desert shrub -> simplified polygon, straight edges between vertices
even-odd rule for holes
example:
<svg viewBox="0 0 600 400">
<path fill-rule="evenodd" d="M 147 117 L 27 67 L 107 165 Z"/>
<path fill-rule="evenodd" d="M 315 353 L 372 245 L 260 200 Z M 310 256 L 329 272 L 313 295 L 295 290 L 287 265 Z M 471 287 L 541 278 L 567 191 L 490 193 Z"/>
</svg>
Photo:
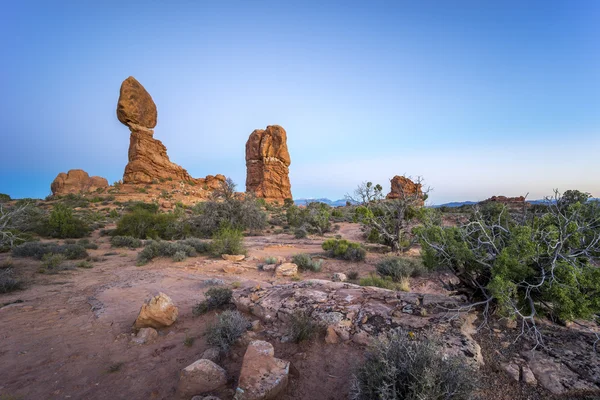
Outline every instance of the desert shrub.
<svg viewBox="0 0 600 400">
<path fill-rule="evenodd" d="M 302 208 L 291 204 L 286 210 L 286 217 L 289 225 L 296 228 L 300 228 L 303 227 L 307 232 L 322 235 L 330 231 L 331 227 L 330 216 L 331 218 L 331 207 L 324 203 L 315 202 L 307 204 L 305 208 Z"/>
<path fill-rule="evenodd" d="M 305 238 L 308 236 L 308 232 L 306 228 L 304 227 L 299 227 L 294 230 L 294 236 L 296 239 L 300 239 Z"/>
<path fill-rule="evenodd" d="M 12 268 L 4 268 L 0 270 L 0 293 L 7 293 L 18 290 L 22 289 L 22 282 L 15 278 L 14 278 Z"/>
<path fill-rule="evenodd" d="M 444 267 L 453 271 L 463 285 L 478 295 L 482 302 L 490 306 L 504 316 L 521 319 L 530 324 L 536 324 L 534 319 L 544 315 L 558 320 L 567 321 L 582 318 L 591 318 L 600 313 L 600 270 L 597 266 L 600 256 L 600 203 L 580 200 L 587 197 L 571 192 L 565 201 L 557 192 L 544 211 L 515 213 L 500 204 L 484 207 L 476 207 L 467 221 L 451 227 L 428 223 L 419 229 L 424 264 L 430 268 Z"/>
<path fill-rule="evenodd" d="M 86 249 L 90 249 L 94 250 L 98 249 L 98 245 L 96 243 L 90 242 L 90 240 L 86 238 L 78 240 L 78 244 L 80 245 Z"/>
<path fill-rule="evenodd" d="M 129 236 L 112 236 L 110 242 L 112 247 L 126 247 L 132 249 L 142 247 L 143 243 L 140 239 Z"/>
<path fill-rule="evenodd" d="M 119 218 L 120 214 L 119 213 L 116 209 L 112 209 L 108 214 L 108 217 L 112 219 L 114 219 Z"/>
<path fill-rule="evenodd" d="M 246 250 L 243 244 L 243 236 L 241 231 L 227 227 L 223 227 L 217 231 L 213 237 L 211 245 L 211 254 L 218 257 L 223 254 L 246 254 Z"/>
<path fill-rule="evenodd" d="M 42 265 L 46 270 L 53 271 L 57 271 L 61 269 L 62 264 L 67 258 L 62 254 L 46 253 L 42 258 Z"/>
<path fill-rule="evenodd" d="M 405 278 L 417 276 L 423 272 L 422 264 L 413 259 L 402 257 L 387 257 L 377 263 L 376 269 L 378 274 L 382 276 L 387 276 L 398 282 Z"/>
<path fill-rule="evenodd" d="M 60 245 L 56 243 L 27 242 L 14 248 L 12 252 L 13 256 L 18 257 L 32 257 L 40 260 L 46 254 L 52 253 L 57 254 L 62 254 L 68 259 L 72 260 L 77 259 L 83 259 L 88 257 L 88 254 L 86 250 L 83 246 L 76 244 L 68 244 Z"/>
<path fill-rule="evenodd" d="M 93 268 L 93 264 L 89 261 L 85 260 L 83 260 L 79 262 L 74 265 L 78 268 L 89 269 Z"/>
<path fill-rule="evenodd" d="M 114 232 L 115 235 L 124 236 L 130 236 L 135 238 L 144 239 L 148 238 L 157 239 L 164 239 L 169 240 L 181 236 L 176 214 L 162 214 L 155 212 L 149 210 L 139 203 L 131 212 L 122 216 L 117 223 L 117 227 Z"/>
<path fill-rule="evenodd" d="M 443 346 L 431 340 L 416 338 L 414 334 L 396 330 L 390 332 L 386 338 L 376 340 L 369 348 L 365 361 L 361 363 L 354 375 L 353 384 L 351 390 L 351 398 L 355 400 L 368 400 L 373 399 L 396 400 L 404 399 L 413 400 L 466 400 L 471 398 L 471 394 L 475 388 L 477 376 L 475 372 L 471 369 L 457 356 L 446 356 L 441 353 Z"/>
<path fill-rule="evenodd" d="M 203 241 L 199 239 L 195 238 L 187 238 L 189 239 L 180 240 L 179 243 L 180 243 L 191 246 L 192 247 L 196 250 L 196 252 L 200 254 L 204 254 L 210 252 L 211 243 L 206 241 Z"/>
<path fill-rule="evenodd" d="M 179 250 L 172 256 L 172 260 L 176 262 L 181 262 L 187 259 L 188 257 L 185 251 L 181 250 Z"/>
<path fill-rule="evenodd" d="M 174 257 L 176 253 L 181 252 L 190 257 L 196 256 L 196 250 L 191 246 L 178 242 L 154 241 L 148 241 L 143 249 L 138 253 L 137 260 L 137 265 L 144 265 L 156 257 Z"/>
<path fill-rule="evenodd" d="M 89 229 L 85 222 L 74 216 L 71 208 L 64 204 L 60 203 L 55 205 L 49 216 L 47 223 L 47 235 L 56 238 L 79 238 L 88 234 Z"/>
<path fill-rule="evenodd" d="M 313 260 L 309 254 L 304 253 L 300 253 L 293 256 L 292 258 L 292 262 L 297 265 L 300 270 L 303 271 L 310 270 L 308 271 L 318 272 L 322 269 L 322 264 L 321 260 Z"/>
<path fill-rule="evenodd" d="M 11 201 L 11 199 L 10 195 L 2 193 L 0 193 L 0 203 L 4 203 L 10 201 Z"/>
<path fill-rule="evenodd" d="M 206 340 L 209 345 L 218 347 L 224 352 L 228 352 L 231 346 L 249 329 L 250 325 L 249 321 L 236 310 L 226 310 L 217 316 L 216 321 L 208 326 L 205 332 Z"/>
<path fill-rule="evenodd" d="M 339 240 L 337 239 L 327 239 L 322 245 L 323 250 L 327 251 L 329 255 L 336 258 L 348 260 L 353 261 L 363 261 L 366 256 L 366 251 L 359 243 L 353 242 L 348 241 L 344 239 Z"/>
<path fill-rule="evenodd" d="M 200 315 L 214 309 L 220 308 L 230 303 L 231 303 L 232 294 L 232 290 L 226 287 L 216 286 L 208 289 L 205 294 L 206 299 L 200 302 L 193 307 L 193 315 Z"/>
<path fill-rule="evenodd" d="M 298 343 L 303 341 L 312 339 L 315 336 L 322 333 L 325 327 L 321 321 L 313 317 L 312 312 L 304 309 L 300 309 L 293 312 L 290 317 L 288 335 L 293 342 Z"/>
<path fill-rule="evenodd" d="M 350 271 L 348 271 L 347 274 L 346 273 L 348 279 L 353 281 L 358 279 L 359 277 L 359 272 L 354 270 Z"/>
<path fill-rule="evenodd" d="M 271 265 L 277 264 L 278 260 L 277 258 L 273 256 L 268 256 L 270 257 L 266 257 L 264 261 L 264 264 Z"/>
<path fill-rule="evenodd" d="M 396 283 L 391 277 L 387 276 L 382 277 L 375 274 L 371 274 L 367 277 L 361 278 L 359 282 L 360 286 L 372 286 L 391 290 L 402 291 L 410 291 L 410 287 L 407 278 L 402 278 Z"/>
</svg>

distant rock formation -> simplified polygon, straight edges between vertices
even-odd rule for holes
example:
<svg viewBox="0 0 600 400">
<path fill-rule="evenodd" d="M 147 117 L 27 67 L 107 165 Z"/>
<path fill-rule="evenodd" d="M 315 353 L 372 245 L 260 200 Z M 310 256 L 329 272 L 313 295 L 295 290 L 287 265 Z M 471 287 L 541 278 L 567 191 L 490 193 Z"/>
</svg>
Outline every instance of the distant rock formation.
<svg viewBox="0 0 600 400">
<path fill-rule="evenodd" d="M 88 173 L 80 169 L 72 169 L 66 173 L 60 172 L 51 184 L 51 190 L 53 195 L 76 194 L 96 191 L 98 189 L 103 189 L 109 187 L 108 182 L 104 177 L 94 176 L 90 177 Z"/>
<path fill-rule="evenodd" d="M 391 187 L 390 192 L 386 197 L 386 199 L 401 199 L 406 196 L 411 197 L 416 195 L 422 199 L 423 198 L 422 185 L 414 182 L 410 179 L 403 176 L 397 176 L 392 177 L 391 183 Z M 424 200 L 420 200 L 420 206 L 424 205 Z"/>
<path fill-rule="evenodd" d="M 208 189 L 214 189 L 220 186 L 225 180 L 224 175 L 208 176 L 203 179 L 193 179 L 186 170 L 180 166 L 171 162 L 167 154 L 167 150 L 161 141 L 153 138 L 153 130 L 157 122 L 157 108 L 151 96 L 135 78 L 131 76 L 122 82 L 117 108 L 117 116 L 120 122 L 129 127 L 131 132 L 128 156 L 129 162 L 125 168 L 123 183 L 130 184 L 149 184 L 157 180 L 171 179 L 177 181 L 185 181 L 208 186 Z"/>
<path fill-rule="evenodd" d="M 498 196 L 493 196 L 488 199 L 485 200 L 481 203 L 496 202 L 504 204 L 521 204 L 525 203 L 525 197 L 523 196 L 514 197 Z"/>
<path fill-rule="evenodd" d="M 252 132 L 246 144 L 246 164 L 247 168 L 246 191 L 270 202 L 277 202 L 282 203 L 286 199 L 292 199 L 291 187 L 289 179 L 289 166 L 291 162 L 287 146 L 287 137 L 286 132 L 280 125 L 270 125 L 265 130 L 257 129 Z"/>
</svg>

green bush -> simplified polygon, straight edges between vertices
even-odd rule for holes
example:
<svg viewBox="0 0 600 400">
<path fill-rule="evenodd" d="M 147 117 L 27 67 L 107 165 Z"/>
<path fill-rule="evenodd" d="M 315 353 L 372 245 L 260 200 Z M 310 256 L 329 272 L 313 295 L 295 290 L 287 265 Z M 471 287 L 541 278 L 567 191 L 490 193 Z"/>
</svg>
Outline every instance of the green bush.
<svg viewBox="0 0 600 400">
<path fill-rule="evenodd" d="M 125 247 L 133 249 L 138 248 L 143 246 L 142 240 L 129 236 L 112 236 L 110 242 L 112 247 Z"/>
<path fill-rule="evenodd" d="M 310 270 L 308 271 L 318 272 L 322 269 L 322 264 L 321 260 L 313 260 L 309 254 L 304 253 L 300 253 L 293 256 L 292 258 L 292 262 L 297 265 L 300 270 L 303 271 Z"/>
<path fill-rule="evenodd" d="M 242 231 L 225 227 L 215 233 L 211 245 L 211 254 L 217 257 L 223 254 L 231 254 L 235 255 L 240 254 L 246 254 L 246 250 L 243 244 L 243 236 Z"/>
<path fill-rule="evenodd" d="M 193 315 L 200 315 L 214 309 L 220 308 L 226 305 L 231 303 L 232 293 L 233 293 L 230 288 L 217 286 L 208 289 L 205 294 L 206 299 L 204 301 L 200 302 L 194 306 L 193 311 Z"/>
<path fill-rule="evenodd" d="M 327 251 L 329 255 L 336 258 L 348 260 L 353 261 L 363 261 L 366 256 L 366 251 L 359 243 L 353 242 L 348 241 L 344 239 L 339 240 L 337 239 L 327 239 L 322 245 L 323 250 Z"/>
<path fill-rule="evenodd" d="M 361 278 L 359 284 L 362 286 L 370 286 L 377 287 L 390 290 L 403 291 L 409 291 L 410 287 L 408 286 L 408 282 L 406 278 L 402 279 L 401 278 L 399 282 L 395 282 L 392 278 L 387 276 L 383 277 L 373 274 L 371 274 L 367 277 Z"/>
<path fill-rule="evenodd" d="M 400 281 L 404 278 L 419 276 L 423 271 L 422 264 L 413 259 L 402 257 L 387 257 L 377 263 L 376 269 L 378 274 L 385 277 L 389 277 L 396 282 Z"/>
<path fill-rule="evenodd" d="M 315 319 L 309 311 L 302 309 L 300 309 L 293 312 L 290 317 L 289 328 L 289 336 L 292 341 L 296 343 L 311 339 L 315 336 L 323 332 L 325 328 L 324 324 L 319 320 Z"/>
<path fill-rule="evenodd" d="M 90 242 L 90 240 L 86 238 L 78 240 L 78 244 L 86 249 L 90 249 L 94 250 L 98 249 L 98 245 L 96 243 Z"/>
<path fill-rule="evenodd" d="M 187 238 L 189 239 L 180 240 L 179 243 L 187 245 L 193 247 L 196 251 L 197 253 L 201 254 L 205 254 L 210 252 L 211 243 L 206 241 L 203 241 L 199 239 L 195 238 Z"/>
<path fill-rule="evenodd" d="M 264 230 L 267 225 L 267 218 L 266 213 L 262 210 L 258 201 L 253 196 L 246 196 L 243 200 L 234 196 L 228 195 L 217 201 L 209 201 L 196 204 L 192 209 L 195 215 L 190 220 L 190 229 L 194 236 L 205 237 L 211 237 L 224 226 L 228 226 L 240 231 L 244 231 L 248 230 L 252 233 L 258 233 Z"/>
<path fill-rule="evenodd" d="M 365 360 L 360 365 L 355 373 L 351 390 L 351 399 L 358 400 L 369 400 L 373 399 L 396 400 L 402 399 L 415 400 L 425 399 L 432 400 L 466 400 L 471 398 L 471 394 L 476 387 L 477 377 L 476 372 L 466 366 L 462 360 L 455 356 L 444 356 L 440 350 L 442 346 L 430 340 L 425 339 L 421 340 L 414 338 L 414 334 L 400 331 L 391 331 L 387 338 L 376 340 L 370 347 Z"/>
<path fill-rule="evenodd" d="M 143 249 L 138 253 L 137 260 L 137 265 L 145 265 L 153 259 L 157 257 L 174 257 L 179 251 L 190 257 L 197 256 L 195 249 L 193 247 L 183 243 L 177 242 L 155 241 L 148 241 Z"/>
<path fill-rule="evenodd" d="M 294 235 L 296 239 L 300 239 L 305 238 L 308 236 L 308 232 L 306 228 L 304 227 L 299 227 L 294 230 Z"/>
<path fill-rule="evenodd" d="M 331 207 L 324 203 L 312 202 L 301 208 L 291 204 L 286 210 L 286 217 L 289 225 L 296 228 L 303 228 L 308 232 L 321 235 L 330 231 L 331 227 L 330 216 L 331 218 Z"/>
<path fill-rule="evenodd" d="M 179 250 L 172 256 L 172 260 L 176 262 L 180 262 L 185 261 L 188 257 L 185 251 L 181 250 Z"/>
<path fill-rule="evenodd" d="M 55 205 L 47 221 L 47 235 L 56 238 L 79 238 L 89 234 L 89 229 L 85 222 L 73 215 L 72 209 L 64 204 L 60 203 Z"/>
<path fill-rule="evenodd" d="M 89 269 L 93 268 L 93 264 L 89 261 L 85 260 L 83 260 L 74 265 L 78 268 Z"/>
<path fill-rule="evenodd" d="M 19 290 L 23 288 L 22 282 L 15 278 L 14 278 L 12 269 L 8 268 L 3 268 L 5 269 L 0 269 L 0 293 L 8 293 L 14 291 Z"/>
<path fill-rule="evenodd" d="M 11 199 L 10 195 L 2 193 L 0 193 L 0 203 L 4 203 L 10 201 L 11 201 Z"/>
<path fill-rule="evenodd" d="M 205 332 L 206 340 L 209 345 L 219 347 L 224 352 L 228 352 L 231 346 L 249 329 L 250 325 L 249 321 L 245 318 L 236 309 L 235 311 L 227 310 L 217 316 L 216 321 L 208 326 Z"/>
<path fill-rule="evenodd" d="M 135 238 L 144 239 L 149 238 L 170 240 L 182 235 L 180 231 L 176 215 L 172 214 L 161 214 L 150 211 L 141 205 L 137 205 L 130 213 L 123 215 L 117 223 L 117 227 L 113 234 L 117 236 L 130 236 Z"/>
<path fill-rule="evenodd" d="M 350 271 L 348 271 L 346 275 L 347 275 L 348 280 L 354 281 L 358 279 L 359 277 L 359 272 L 354 270 Z"/>
<path fill-rule="evenodd" d="M 86 250 L 83 246 L 76 244 L 68 244 L 60 245 L 56 243 L 27 242 L 14 248 L 12 252 L 13 256 L 18 257 L 32 257 L 40 260 L 46 254 L 52 253 L 55 254 L 63 254 L 66 258 L 70 260 L 87 258 L 89 256 Z"/>
<path fill-rule="evenodd" d="M 62 263 L 67 259 L 63 254 L 59 254 L 47 253 L 42 258 L 42 265 L 46 270 L 53 271 L 57 271 L 61 269 Z"/>
<path fill-rule="evenodd" d="M 278 263 L 278 259 L 277 258 L 273 256 L 268 256 L 270 257 L 266 257 L 264 261 L 264 264 L 271 265 L 277 264 Z"/>
</svg>

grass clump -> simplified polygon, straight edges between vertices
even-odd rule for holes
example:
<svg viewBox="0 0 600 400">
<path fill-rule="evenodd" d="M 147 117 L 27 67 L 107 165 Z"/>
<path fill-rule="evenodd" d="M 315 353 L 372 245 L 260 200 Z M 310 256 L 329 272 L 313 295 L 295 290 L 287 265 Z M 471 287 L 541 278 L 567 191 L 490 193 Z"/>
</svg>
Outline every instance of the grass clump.
<svg viewBox="0 0 600 400">
<path fill-rule="evenodd" d="M 83 260 L 74 265 L 78 268 L 89 269 L 93 268 L 93 264 L 89 261 L 85 260 Z"/>
<path fill-rule="evenodd" d="M 112 247 L 125 247 L 133 249 L 137 248 L 142 247 L 143 243 L 140 239 L 129 236 L 113 236 L 110 241 Z"/>
<path fill-rule="evenodd" d="M 293 256 L 292 258 L 292 262 L 297 265 L 300 270 L 303 271 L 310 270 L 308 271 L 318 272 L 322 269 L 322 264 L 321 260 L 313 260 L 311 256 L 305 253 L 301 253 Z"/>
<path fill-rule="evenodd" d="M 14 277 L 13 272 L 11 268 L 4 268 L 0 270 L 0 293 L 7 293 L 18 290 L 22 289 L 23 286 L 21 281 L 15 278 Z"/>
<path fill-rule="evenodd" d="M 312 312 L 302 309 L 294 311 L 291 315 L 289 325 L 289 336 L 292 341 L 296 343 L 311 339 L 322 332 L 325 328 L 323 323 L 312 316 Z"/>
<path fill-rule="evenodd" d="M 410 291 L 409 283 L 407 278 L 402 278 L 399 282 L 395 282 L 392 278 L 387 276 L 383 277 L 373 274 L 372 274 L 367 277 L 360 279 L 359 285 L 364 286 L 372 286 L 391 290 L 406 291 L 406 292 Z"/>
<path fill-rule="evenodd" d="M 77 259 L 84 259 L 88 257 L 88 253 L 84 247 L 78 244 L 68 244 L 60 245 L 56 243 L 26 242 L 14 248 L 11 254 L 16 257 L 31 257 L 40 260 L 47 254 L 60 254 L 64 255 L 66 259 L 72 260 Z"/>
<path fill-rule="evenodd" d="M 178 242 L 154 241 L 148 241 L 143 249 L 138 253 L 137 260 L 137 265 L 145 265 L 153 259 L 157 257 L 175 257 L 178 252 L 183 253 L 187 257 L 192 257 L 197 255 L 195 249 L 191 246 Z M 182 254 L 176 256 L 181 258 Z"/>
<path fill-rule="evenodd" d="M 250 322 L 236 310 L 226 310 L 217 316 L 216 321 L 208 326 L 205 332 L 206 340 L 209 345 L 219 347 L 224 352 L 228 352 L 230 348 L 250 327 Z"/>
<path fill-rule="evenodd" d="M 234 254 L 232 255 L 246 254 L 246 249 L 243 244 L 243 236 L 242 231 L 226 227 L 223 227 L 216 232 L 212 241 L 210 251 L 213 256 L 218 257 L 224 254 Z"/>
<path fill-rule="evenodd" d="M 476 383 L 477 375 L 458 358 L 444 356 L 440 351 L 441 347 L 434 341 L 425 339 L 421 340 L 415 338 L 414 334 L 401 331 L 391 331 L 387 337 L 374 342 L 369 349 L 366 359 L 359 367 L 354 375 L 350 398 L 354 400 L 382 399 L 391 400 L 401 399 L 416 400 L 424 399 L 439 400 L 463 400 L 470 399 Z"/>
<path fill-rule="evenodd" d="M 232 291 L 231 289 L 226 287 L 220 286 L 216 286 L 208 289 L 205 294 L 206 299 L 200 302 L 193 307 L 193 314 L 197 316 L 205 313 L 211 310 L 220 308 L 226 305 L 231 303 Z"/>
<path fill-rule="evenodd" d="M 330 256 L 335 258 L 347 260 L 352 261 L 363 261 L 366 256 L 366 251 L 359 243 L 353 242 L 348 241 L 344 239 L 327 239 L 322 245 L 323 250 L 327 251 Z"/>
<path fill-rule="evenodd" d="M 413 259 L 401 257 L 387 257 L 379 262 L 376 267 L 377 273 L 382 276 L 386 276 L 391 278 L 396 282 L 398 282 L 409 277 L 418 276 L 422 274 L 423 270 L 422 264 Z"/>
</svg>

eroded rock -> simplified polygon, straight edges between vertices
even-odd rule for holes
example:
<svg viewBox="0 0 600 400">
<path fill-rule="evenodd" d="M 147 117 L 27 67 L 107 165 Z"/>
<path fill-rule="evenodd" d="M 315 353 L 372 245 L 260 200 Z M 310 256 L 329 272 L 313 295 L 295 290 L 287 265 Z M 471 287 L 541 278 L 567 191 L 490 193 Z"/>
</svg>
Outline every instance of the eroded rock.
<svg viewBox="0 0 600 400">
<path fill-rule="evenodd" d="M 51 190 L 53 195 L 76 194 L 93 192 L 99 189 L 104 189 L 108 187 L 108 182 L 104 177 L 94 176 L 90 177 L 88 173 L 80 169 L 72 169 L 66 173 L 60 172 L 51 184 Z"/>
<path fill-rule="evenodd" d="M 174 304 L 170 297 L 162 292 L 153 297 L 141 307 L 139 314 L 134 324 L 134 328 L 138 329 L 147 327 L 158 328 L 166 327 L 172 325 L 176 320 L 178 316 L 178 309 Z"/>
<path fill-rule="evenodd" d="M 391 183 L 391 187 L 390 192 L 386 197 L 387 199 L 391 199 L 418 198 L 422 198 L 418 202 L 418 204 L 423 205 L 424 204 L 422 188 L 422 185 L 414 182 L 410 179 L 403 176 L 397 176 L 392 177 Z"/>
<path fill-rule="evenodd" d="M 188 398 L 192 396 L 210 392 L 215 390 L 227 384 L 227 375 L 225 370 L 213 362 L 207 359 L 200 359 L 185 368 L 180 372 L 180 376 L 178 388 L 178 392 L 181 397 Z"/>
<path fill-rule="evenodd" d="M 296 264 L 292 263 L 284 263 L 276 267 L 275 271 L 275 275 L 278 276 L 282 276 L 286 277 L 293 276 L 297 275 L 298 271 L 298 267 Z"/>
<path fill-rule="evenodd" d="M 256 339 L 249 344 L 244 357 L 234 400 L 253 400 L 274 399 L 284 390 L 288 382 L 289 367 L 290 363 L 274 357 L 274 348 L 270 343 Z"/>
<path fill-rule="evenodd" d="M 133 342 L 140 345 L 150 343 L 154 341 L 158 338 L 158 333 L 154 328 L 148 327 L 146 328 L 142 328 L 138 331 L 137 335 L 133 338 L 132 337 L 132 342 Z"/>
</svg>

